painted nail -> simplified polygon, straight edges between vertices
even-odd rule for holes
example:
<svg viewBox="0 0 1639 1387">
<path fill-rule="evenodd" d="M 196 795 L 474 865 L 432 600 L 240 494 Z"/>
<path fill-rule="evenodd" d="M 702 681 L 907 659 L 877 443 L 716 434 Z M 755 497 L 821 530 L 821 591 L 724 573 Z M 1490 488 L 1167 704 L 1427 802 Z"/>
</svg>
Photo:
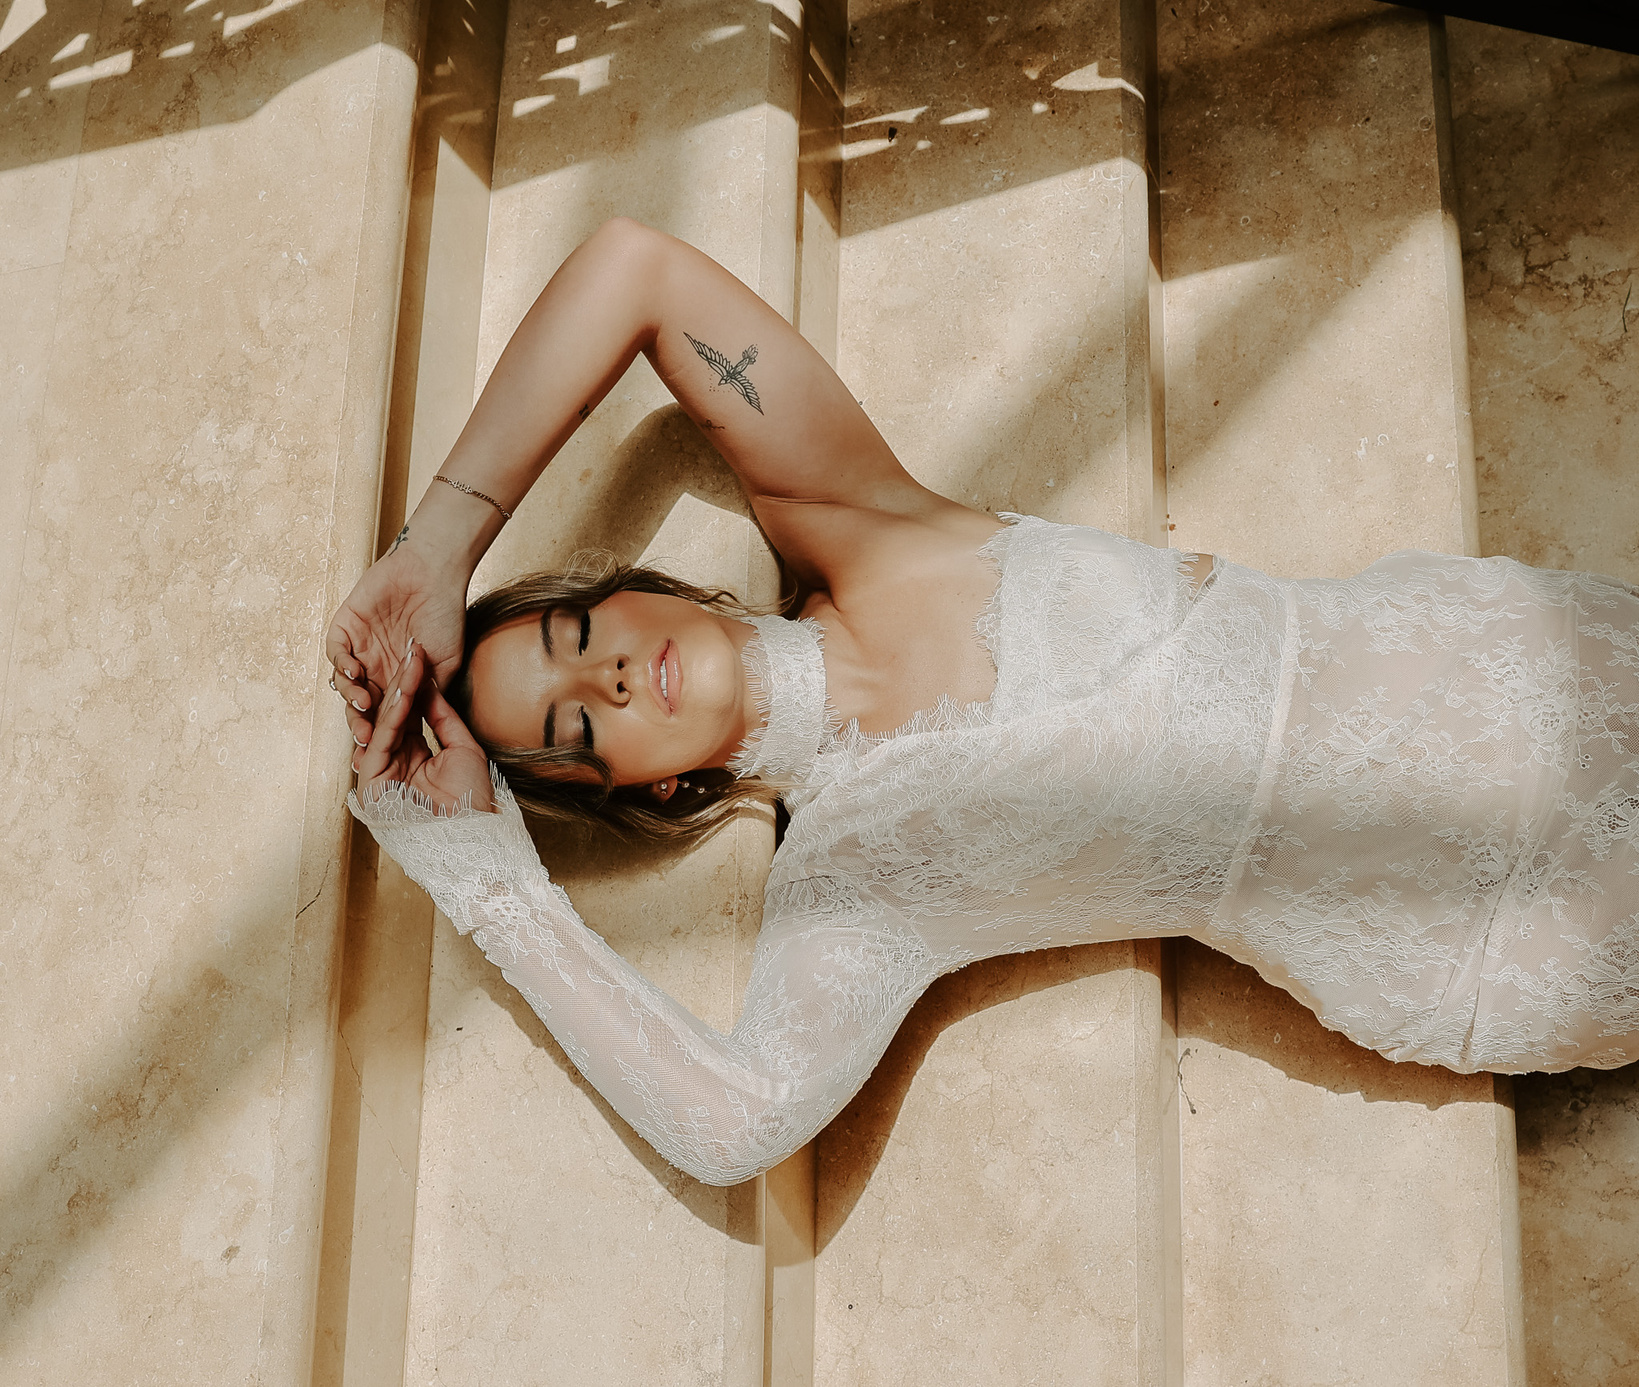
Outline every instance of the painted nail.
<svg viewBox="0 0 1639 1387">
<path fill-rule="evenodd" d="M 360 748 L 367 748 L 369 744 L 367 741 L 361 741 L 355 734 L 354 738 L 355 744 Z"/>
<path fill-rule="evenodd" d="M 353 705 L 358 711 L 363 712 L 367 711 L 367 704 L 361 700 L 354 700 Z"/>
<path fill-rule="evenodd" d="M 405 658 L 407 661 L 413 654 L 415 643 L 413 638 L 411 638 L 408 645 Z"/>
<path fill-rule="evenodd" d="M 402 691 L 401 689 L 395 689 L 392 696 L 387 705 L 388 709 L 396 705 Z"/>
</svg>

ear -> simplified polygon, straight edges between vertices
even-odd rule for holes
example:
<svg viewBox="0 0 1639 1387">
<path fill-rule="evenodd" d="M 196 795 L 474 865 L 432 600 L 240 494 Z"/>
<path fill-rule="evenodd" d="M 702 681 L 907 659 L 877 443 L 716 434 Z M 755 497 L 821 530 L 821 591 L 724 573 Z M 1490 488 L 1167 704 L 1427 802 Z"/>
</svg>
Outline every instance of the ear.
<svg viewBox="0 0 1639 1387">
<path fill-rule="evenodd" d="M 678 776 L 672 776 L 652 783 L 649 787 L 649 793 L 657 802 L 663 804 L 667 802 L 679 791 L 680 785 Z"/>
</svg>

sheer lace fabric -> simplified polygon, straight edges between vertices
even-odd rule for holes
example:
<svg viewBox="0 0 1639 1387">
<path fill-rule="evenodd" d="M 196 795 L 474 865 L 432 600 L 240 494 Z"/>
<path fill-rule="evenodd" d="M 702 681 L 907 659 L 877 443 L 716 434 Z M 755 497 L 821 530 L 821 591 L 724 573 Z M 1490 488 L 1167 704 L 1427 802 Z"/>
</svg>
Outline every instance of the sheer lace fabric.
<svg viewBox="0 0 1639 1387">
<path fill-rule="evenodd" d="M 740 1019 L 726 1036 L 700 1023 L 609 949 L 549 881 L 503 785 L 499 813 L 436 817 L 399 790 L 354 812 L 517 986 L 590 1081 L 668 1160 L 708 1183 L 736 1183 L 777 1162 L 821 1129 L 860 1087 L 915 999 L 941 973 L 978 958 L 1068 942 L 1189 933 L 1249 963 L 1357 1041 L 1390 1055 L 1464 1069 L 1538 1069 L 1639 1060 L 1639 594 L 1607 579 L 1423 554 L 1394 555 L 1349 581 L 1283 582 L 1221 560 L 1198 592 L 1180 555 L 1089 530 L 1021 518 L 986 547 L 1001 576 L 980 630 L 998 669 L 992 700 L 965 708 L 946 701 L 891 736 L 872 738 L 828 720 L 818 633 L 796 622 L 777 628 L 783 654 L 748 653 L 770 682 L 770 725 L 794 729 L 766 764 L 784 774 L 791 821 L 769 879 L 764 922 Z"/>
</svg>

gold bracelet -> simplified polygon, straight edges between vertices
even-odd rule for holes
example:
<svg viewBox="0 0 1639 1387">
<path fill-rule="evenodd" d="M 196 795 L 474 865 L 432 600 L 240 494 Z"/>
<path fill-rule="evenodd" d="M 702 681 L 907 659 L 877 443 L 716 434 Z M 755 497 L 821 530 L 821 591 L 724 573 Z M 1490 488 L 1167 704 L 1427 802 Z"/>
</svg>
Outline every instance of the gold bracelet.
<svg viewBox="0 0 1639 1387">
<path fill-rule="evenodd" d="M 444 482 L 459 491 L 487 502 L 491 505 L 507 520 L 513 519 L 513 513 L 492 497 L 466 484 L 447 477 L 441 474 L 436 474 L 433 480 Z"/>
</svg>

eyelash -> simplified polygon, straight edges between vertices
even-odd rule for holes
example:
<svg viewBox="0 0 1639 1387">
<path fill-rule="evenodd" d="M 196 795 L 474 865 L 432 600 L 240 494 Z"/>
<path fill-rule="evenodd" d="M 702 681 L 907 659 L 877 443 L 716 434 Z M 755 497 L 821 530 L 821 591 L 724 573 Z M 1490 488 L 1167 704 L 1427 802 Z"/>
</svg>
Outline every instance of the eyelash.
<svg viewBox="0 0 1639 1387">
<path fill-rule="evenodd" d="M 585 655 L 589 643 L 590 629 L 590 618 L 588 612 L 583 612 L 580 617 L 580 638 L 578 653 Z M 593 736 L 589 716 L 583 707 L 581 715 L 584 749 L 591 751 L 593 744 Z"/>
</svg>

